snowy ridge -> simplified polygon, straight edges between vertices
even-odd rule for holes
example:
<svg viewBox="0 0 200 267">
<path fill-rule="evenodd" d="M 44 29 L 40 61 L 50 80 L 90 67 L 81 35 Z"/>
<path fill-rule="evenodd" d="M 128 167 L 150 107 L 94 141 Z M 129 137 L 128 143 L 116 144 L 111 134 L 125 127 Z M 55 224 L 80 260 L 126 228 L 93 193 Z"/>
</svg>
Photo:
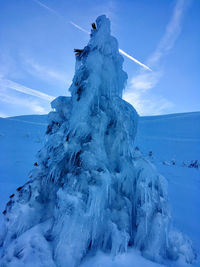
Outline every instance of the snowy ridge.
<svg viewBox="0 0 200 267">
<path fill-rule="evenodd" d="M 167 184 L 165 178 L 160 175 L 152 164 L 138 151 L 134 151 L 134 141 L 136 134 L 138 116 L 133 107 L 121 99 L 127 76 L 122 69 L 123 58 L 119 55 L 117 40 L 110 35 L 110 22 L 104 15 L 96 19 L 97 30 L 92 30 L 90 43 L 77 56 L 76 71 L 70 90 L 73 97 L 59 97 L 52 102 L 53 111 L 49 113 L 48 119 L 47 138 L 45 145 L 39 152 L 36 167 L 31 173 L 29 181 L 23 186 L 18 188 L 15 194 L 11 196 L 4 213 L 5 217 L 5 223 L 1 238 L 2 254 L 1 266 L 61 266 L 79 266 L 86 256 L 93 255 L 99 251 L 115 255 L 126 252 L 131 246 L 139 249 L 146 258 L 163 263 L 165 259 L 180 260 L 190 263 L 194 259 L 194 255 L 190 240 L 184 237 L 180 233 L 172 231 L 170 224 L 170 214 L 168 205 Z"/>
</svg>

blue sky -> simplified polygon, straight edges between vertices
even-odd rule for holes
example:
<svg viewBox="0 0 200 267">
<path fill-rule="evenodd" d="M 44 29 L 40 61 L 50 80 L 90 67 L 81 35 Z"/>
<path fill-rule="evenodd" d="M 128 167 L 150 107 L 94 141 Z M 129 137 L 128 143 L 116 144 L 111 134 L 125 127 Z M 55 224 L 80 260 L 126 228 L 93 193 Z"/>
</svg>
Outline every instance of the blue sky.
<svg viewBox="0 0 200 267">
<path fill-rule="evenodd" d="M 150 67 L 152 71 L 146 70 L 127 57 L 124 57 L 124 68 L 129 77 L 126 89 L 123 97 L 136 108 L 140 115 L 149 115 L 196 111 L 200 111 L 200 93 L 199 89 L 200 79 L 200 55 L 199 51 L 200 45 L 200 0 L 194 0 L 101 0 L 76 0 L 72 1 L 64 0 L 0 0 L 0 116 L 4 117 L 9 116 L 28 114 L 44 114 L 50 110 L 50 103 L 53 98 L 60 95 L 69 95 L 68 89 L 74 74 L 75 57 L 73 52 L 73 48 L 83 48 L 87 43 L 89 38 L 88 34 L 74 26 L 73 23 L 90 32 L 91 24 L 98 15 L 105 14 L 111 19 L 112 34 L 118 39 L 119 47 L 128 54 Z"/>
</svg>

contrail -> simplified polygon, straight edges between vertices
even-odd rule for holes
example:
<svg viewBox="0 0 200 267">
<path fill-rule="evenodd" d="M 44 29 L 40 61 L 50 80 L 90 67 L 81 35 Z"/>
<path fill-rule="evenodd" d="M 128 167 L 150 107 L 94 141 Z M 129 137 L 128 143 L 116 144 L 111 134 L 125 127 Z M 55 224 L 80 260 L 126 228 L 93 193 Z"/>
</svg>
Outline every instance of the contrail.
<svg viewBox="0 0 200 267">
<path fill-rule="evenodd" d="M 152 71 L 150 68 L 136 59 L 128 54 L 126 52 L 119 48 L 119 52 L 125 56 L 130 59 L 144 68 L 148 70 Z"/>
<path fill-rule="evenodd" d="M 38 0 L 32 0 L 44 8 L 51 12 L 60 16 L 59 13 L 58 13 L 53 9 L 44 4 Z"/>
<path fill-rule="evenodd" d="M 130 55 L 126 53 L 126 52 L 119 48 L 119 52 L 123 55 L 130 59 L 139 65 L 146 69 L 150 71 L 152 71 L 149 67 L 139 61 Z M 72 22 L 70 22 L 71 24 L 80 30 L 88 34 L 90 34 L 90 33 L 78 25 Z"/>
<path fill-rule="evenodd" d="M 136 59 L 121 49 L 119 49 L 119 51 L 120 53 L 136 63 L 147 70 L 152 71 L 150 68 Z M 37 3 L 44 8 L 53 13 L 59 16 L 60 18 L 61 16 L 64 20 L 66 19 L 53 9 L 48 7 L 48 6 L 42 3 L 38 0 L 32 0 Z M 71 21 L 68 21 L 68 23 L 69 23 L 81 31 L 85 33 L 90 34 L 90 32 L 89 32 L 80 26 L 75 23 Z"/>
<path fill-rule="evenodd" d="M 7 79 L 0 79 L 0 86 L 14 90 L 22 93 L 30 95 L 43 99 L 47 101 L 52 101 L 55 97 L 41 92 L 37 90 L 32 89 L 28 87 L 24 86 L 20 84 Z"/>
<path fill-rule="evenodd" d="M 69 23 L 71 24 L 75 27 L 83 32 L 88 33 L 86 34 L 90 34 L 90 32 L 89 32 L 78 25 L 71 21 Z"/>
</svg>

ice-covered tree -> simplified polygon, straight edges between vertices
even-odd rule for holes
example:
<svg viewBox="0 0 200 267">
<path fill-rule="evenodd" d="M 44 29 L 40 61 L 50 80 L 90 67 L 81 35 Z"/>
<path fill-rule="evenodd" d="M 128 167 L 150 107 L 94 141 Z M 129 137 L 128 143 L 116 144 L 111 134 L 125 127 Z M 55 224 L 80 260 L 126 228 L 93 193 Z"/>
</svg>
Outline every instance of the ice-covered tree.
<svg viewBox="0 0 200 267">
<path fill-rule="evenodd" d="M 110 35 L 110 22 L 105 16 L 101 16 L 96 19 L 96 24 L 91 31 L 91 37 L 87 46 L 82 50 L 76 50 L 76 66 L 75 75 L 70 89 L 72 97 L 58 97 L 51 103 L 53 111 L 48 114 L 49 124 L 47 130 L 45 147 L 39 151 L 37 164 L 32 172 L 30 180 L 17 190 L 8 203 L 4 212 L 5 218 L 5 223 L 1 239 L 1 266 L 48 266 L 71 267 L 79 265 L 82 259 L 89 254 L 94 255 L 96 251 L 100 250 L 113 255 L 127 251 L 128 246 L 133 246 L 141 250 L 143 255 L 152 260 L 159 261 L 168 258 L 176 260 L 180 256 L 190 263 L 194 256 L 189 239 L 185 239 L 180 233 L 172 232 L 170 225 L 170 215 L 168 206 L 167 185 L 165 178 L 158 174 L 153 165 L 141 156 L 140 150 L 134 150 L 134 140 L 136 133 L 138 116 L 134 108 L 122 99 L 122 93 L 128 76 L 122 69 L 123 57 L 119 54 L 117 40 Z"/>
</svg>

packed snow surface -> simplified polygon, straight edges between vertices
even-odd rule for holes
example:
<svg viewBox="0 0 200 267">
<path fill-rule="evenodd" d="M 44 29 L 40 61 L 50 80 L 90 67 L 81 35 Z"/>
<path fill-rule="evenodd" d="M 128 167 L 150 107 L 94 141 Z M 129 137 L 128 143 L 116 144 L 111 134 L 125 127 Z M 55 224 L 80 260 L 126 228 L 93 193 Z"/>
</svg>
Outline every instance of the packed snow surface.
<svg viewBox="0 0 200 267">
<path fill-rule="evenodd" d="M 153 151 L 153 162 L 162 174 L 167 178 L 170 203 L 174 225 L 185 233 L 191 238 L 197 252 L 199 251 L 200 243 L 200 230 L 199 226 L 200 210 L 200 170 L 181 165 L 183 161 L 191 161 L 195 159 L 199 159 L 200 135 L 200 112 L 193 113 L 175 114 L 164 116 L 140 117 L 138 127 L 138 132 L 136 138 L 137 145 L 143 152 L 145 157 L 149 158 L 149 151 Z M 0 119 L 0 145 L 1 149 L 0 158 L 0 170 L 1 174 L 0 179 L 0 207 L 3 212 L 5 204 L 10 195 L 22 184 L 26 183 L 28 174 L 36 160 L 35 156 L 37 151 L 41 148 L 47 124 L 47 116 L 20 116 L 20 117 Z M 133 250 L 128 251 L 128 253 L 117 256 L 113 258 L 106 254 L 98 253 L 96 257 L 90 257 L 83 263 L 83 267 L 99 266 L 114 267 L 130 267 L 137 266 L 147 267 L 154 267 L 159 265 L 146 260 L 140 256 L 140 253 Z M 184 266 L 175 262 L 165 265 L 170 266 Z M 191 266 L 200 266 L 197 261 Z M 176 162 L 175 166 L 171 164 L 173 158 Z M 170 164 L 164 165 L 162 161 L 166 161 Z"/>
<path fill-rule="evenodd" d="M 122 69 L 123 58 L 119 55 L 117 40 L 110 35 L 110 21 L 104 16 L 99 16 L 96 21 L 97 29 L 91 31 L 91 38 L 88 45 L 76 57 L 76 69 L 74 78 L 70 89 L 72 97 L 59 97 L 52 102 L 53 111 L 49 113 L 45 141 L 43 148 L 39 150 L 34 168 L 29 175 L 29 179 L 23 186 L 19 186 L 8 202 L 5 210 L 0 242 L 1 248 L 1 266 L 80 266 L 90 266 L 99 261 L 99 256 L 108 266 L 128 264 L 132 261 L 156 266 L 155 262 L 151 264 L 147 259 L 168 265 L 172 264 L 170 260 L 176 261 L 182 264 L 194 262 L 195 256 L 190 239 L 179 232 L 172 227 L 168 198 L 167 181 L 157 170 L 152 163 L 153 157 L 147 158 L 140 150 L 143 144 L 138 140 L 134 144 L 137 131 L 138 116 L 134 108 L 122 99 L 122 92 L 126 83 L 127 75 Z M 44 117 L 39 123 L 25 118 L 17 118 L 5 119 L 1 122 L 6 126 L 15 124 L 18 128 L 20 124 L 29 129 L 34 126 L 34 132 L 22 137 L 22 128 L 18 136 L 19 140 L 30 139 L 30 135 L 41 137 L 40 129 L 44 128 Z M 6 172 L 6 166 L 2 166 L 4 178 L 13 171 Z M 14 185 L 19 182 L 14 172 L 14 179 L 10 178 Z M 42 139 L 38 138 L 37 146 L 41 145 Z M 35 159 L 30 156 L 27 161 Z M 14 153 L 19 154 L 15 148 Z M 139 147 L 135 150 L 136 143 Z M 22 147 L 17 148 L 22 151 Z"/>
</svg>

